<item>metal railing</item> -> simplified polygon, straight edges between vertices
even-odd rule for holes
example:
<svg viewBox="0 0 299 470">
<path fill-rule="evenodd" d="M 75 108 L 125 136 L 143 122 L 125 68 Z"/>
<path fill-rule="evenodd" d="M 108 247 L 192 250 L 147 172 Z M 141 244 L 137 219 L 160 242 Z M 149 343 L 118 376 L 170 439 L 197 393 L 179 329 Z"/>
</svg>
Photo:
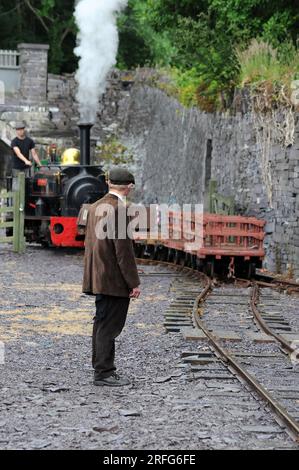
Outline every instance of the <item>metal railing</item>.
<svg viewBox="0 0 299 470">
<path fill-rule="evenodd" d="M 13 50 L 0 50 L 0 68 L 11 69 L 15 69 L 19 68 L 19 55 L 20 55 L 17 51 Z"/>
</svg>

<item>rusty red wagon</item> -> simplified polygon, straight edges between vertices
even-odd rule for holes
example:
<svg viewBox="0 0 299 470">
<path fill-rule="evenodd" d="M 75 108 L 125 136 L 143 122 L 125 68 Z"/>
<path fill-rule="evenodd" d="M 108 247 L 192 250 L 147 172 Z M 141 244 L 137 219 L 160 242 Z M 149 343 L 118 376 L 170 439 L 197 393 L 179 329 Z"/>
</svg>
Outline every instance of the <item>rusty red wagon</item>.
<svg viewBox="0 0 299 470">
<path fill-rule="evenodd" d="M 235 216 L 231 215 L 203 214 L 202 219 L 196 220 L 194 213 L 185 214 L 183 218 L 181 212 L 170 212 L 163 232 L 168 234 L 168 238 L 164 236 L 161 230 L 158 237 L 149 236 L 149 232 L 135 233 L 136 253 L 156 259 L 171 261 L 183 265 L 192 266 L 204 271 L 209 275 L 213 275 L 215 271 L 230 276 L 237 274 L 238 276 L 251 277 L 257 267 L 261 267 L 265 252 L 263 244 L 265 234 L 264 229 L 265 221 L 252 217 Z"/>
</svg>

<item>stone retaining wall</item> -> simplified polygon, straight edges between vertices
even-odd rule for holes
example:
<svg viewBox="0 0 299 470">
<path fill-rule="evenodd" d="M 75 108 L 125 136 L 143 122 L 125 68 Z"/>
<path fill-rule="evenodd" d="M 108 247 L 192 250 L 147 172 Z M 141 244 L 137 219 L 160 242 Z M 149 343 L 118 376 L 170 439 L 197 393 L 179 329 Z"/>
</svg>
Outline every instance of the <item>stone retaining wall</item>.
<svg viewBox="0 0 299 470">
<path fill-rule="evenodd" d="M 135 156 L 135 169 L 140 184 L 138 195 L 147 203 L 157 201 L 171 203 L 204 202 L 210 177 L 217 180 L 219 192 L 226 196 L 234 196 L 238 213 L 245 215 L 253 215 L 267 220 L 267 231 L 266 244 L 267 250 L 266 267 L 274 271 L 281 270 L 294 269 L 295 275 L 299 276 L 299 122 L 297 114 L 296 119 L 295 144 L 286 148 L 273 141 L 270 145 L 268 175 L 263 171 L 262 150 L 259 146 L 252 114 L 248 112 L 244 114 L 206 114 L 197 109 L 186 110 L 176 100 L 165 95 L 162 91 L 146 86 L 136 85 L 132 90 L 129 98 L 123 102 L 119 114 L 123 123 L 122 142 L 130 148 Z M 269 192 L 269 179 L 271 183 L 271 196 Z"/>
<path fill-rule="evenodd" d="M 267 236 L 266 240 L 267 254 L 265 266 L 274 271 L 294 268 L 295 276 L 299 276 L 299 121 L 296 115 L 295 143 L 287 148 L 274 140 L 270 141 L 269 160 L 266 170 L 263 161 L 263 151 L 257 138 L 256 127 L 246 101 L 241 99 L 239 109 L 243 112 L 206 114 L 198 109 L 187 109 L 158 89 L 146 85 L 139 80 L 132 86 L 136 76 L 113 70 L 107 90 L 99 105 L 98 119 L 92 131 L 93 146 L 102 144 L 114 136 L 126 147 L 133 158 L 128 165 L 135 173 L 137 178 L 136 199 L 146 203 L 159 202 L 172 203 L 205 202 L 207 194 L 207 189 L 210 178 L 217 179 L 219 192 L 226 196 L 234 196 L 238 213 L 264 218 L 267 222 Z M 47 84 L 47 107 L 41 110 L 41 126 L 43 131 L 50 129 L 53 136 L 57 133 L 57 139 L 65 130 L 69 133 L 65 143 L 70 145 L 72 138 L 77 145 L 77 126 L 79 115 L 75 100 L 76 84 L 73 75 L 63 76 L 48 75 Z M 22 115 L 18 115 L 18 120 L 33 115 L 29 108 Z M 34 123 L 38 123 L 38 117 L 34 116 Z M 8 114 L 7 119 L 14 117 Z"/>
</svg>

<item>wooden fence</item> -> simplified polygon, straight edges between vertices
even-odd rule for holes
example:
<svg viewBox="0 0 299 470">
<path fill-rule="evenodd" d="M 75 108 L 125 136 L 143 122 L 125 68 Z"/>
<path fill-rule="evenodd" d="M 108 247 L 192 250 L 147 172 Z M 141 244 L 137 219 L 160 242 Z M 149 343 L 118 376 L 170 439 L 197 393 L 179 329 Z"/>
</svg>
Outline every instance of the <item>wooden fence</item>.
<svg viewBox="0 0 299 470">
<path fill-rule="evenodd" d="M 14 252 L 21 253 L 25 251 L 24 222 L 25 194 L 25 177 L 24 173 L 19 173 L 17 180 L 17 189 L 9 192 L 4 190 L 0 191 L 0 243 L 12 243 Z M 1 229 L 5 229 L 6 235 L 1 235 Z M 12 233 L 7 234 L 7 230 Z"/>
</svg>

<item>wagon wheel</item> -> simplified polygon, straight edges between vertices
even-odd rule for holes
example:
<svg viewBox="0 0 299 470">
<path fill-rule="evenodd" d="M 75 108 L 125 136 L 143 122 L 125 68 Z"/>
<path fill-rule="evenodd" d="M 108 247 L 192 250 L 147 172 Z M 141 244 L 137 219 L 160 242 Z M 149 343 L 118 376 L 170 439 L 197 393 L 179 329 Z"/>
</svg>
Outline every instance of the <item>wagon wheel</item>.
<svg viewBox="0 0 299 470">
<path fill-rule="evenodd" d="M 256 273 L 256 264 L 253 262 L 249 262 L 248 267 L 247 274 L 248 272 L 248 279 L 250 279 L 254 277 Z"/>
<path fill-rule="evenodd" d="M 191 268 L 193 267 L 192 260 L 192 255 L 190 253 L 186 253 L 185 257 L 185 261 L 184 265 L 187 267 Z"/>
<path fill-rule="evenodd" d="M 168 249 L 167 260 L 169 262 L 173 262 L 174 258 L 174 249 L 170 248 Z"/>
<path fill-rule="evenodd" d="M 206 274 L 210 277 L 212 278 L 214 275 L 214 260 L 209 260 L 211 261 L 207 261 L 205 265 L 205 274 Z"/>
<path fill-rule="evenodd" d="M 168 251 L 165 247 L 161 246 L 160 245 L 160 250 L 159 259 L 162 261 L 167 261 L 168 255 Z"/>
<path fill-rule="evenodd" d="M 147 247 L 147 252 L 146 254 L 148 255 L 149 259 L 154 260 L 158 259 L 156 257 L 156 252 L 155 248 L 157 247 L 151 245 Z"/>
<path fill-rule="evenodd" d="M 145 258 L 146 245 L 145 247 L 145 245 L 141 245 L 140 256 L 141 258 Z"/>
<path fill-rule="evenodd" d="M 173 260 L 174 264 L 181 264 L 182 259 L 182 255 L 181 251 L 177 250 L 176 251 L 175 249 L 174 254 Z"/>
<path fill-rule="evenodd" d="M 197 269 L 197 256 L 195 255 L 191 255 L 191 268 L 195 270 Z"/>
<path fill-rule="evenodd" d="M 153 251 L 152 256 L 151 254 L 151 259 L 156 260 L 161 260 L 161 247 L 159 245 L 155 245 Z"/>
<path fill-rule="evenodd" d="M 138 258 L 142 258 L 144 249 L 144 246 L 138 243 L 135 243 L 134 246 L 135 256 Z"/>
<path fill-rule="evenodd" d="M 197 257 L 196 258 L 196 269 L 201 272 L 204 272 L 204 265 L 203 260 Z"/>
</svg>

